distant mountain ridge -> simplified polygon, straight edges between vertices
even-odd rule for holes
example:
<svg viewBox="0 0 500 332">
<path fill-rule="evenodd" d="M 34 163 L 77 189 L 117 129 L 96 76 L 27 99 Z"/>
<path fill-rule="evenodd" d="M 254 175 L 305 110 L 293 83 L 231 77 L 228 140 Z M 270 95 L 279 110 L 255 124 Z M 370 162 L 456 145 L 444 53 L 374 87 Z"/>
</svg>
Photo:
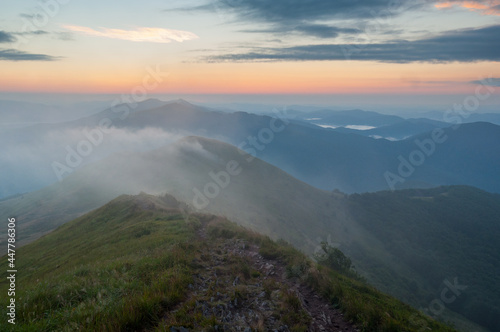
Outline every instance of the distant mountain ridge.
<svg viewBox="0 0 500 332">
<path fill-rule="evenodd" d="M 133 146 L 137 150 L 147 150 L 184 136 L 194 135 L 217 139 L 239 147 L 270 163 L 279 167 L 293 176 L 318 188 L 326 190 L 338 189 L 348 193 L 384 190 L 393 188 L 385 175 L 389 172 L 403 179 L 394 188 L 429 187 L 444 185 L 472 185 L 491 192 L 500 192 L 500 169 L 497 157 L 500 153 L 498 145 L 494 143 L 500 131 L 500 126 L 488 126 L 489 138 L 485 137 L 482 129 L 477 125 L 464 123 L 457 129 L 445 129 L 446 142 L 438 145 L 433 154 L 429 156 L 408 176 L 403 178 L 398 171 L 402 159 L 420 153 L 415 141 L 432 137 L 432 130 L 444 127 L 444 123 L 425 120 L 404 120 L 391 116 L 396 123 L 370 130 L 363 131 L 340 128 L 336 130 L 320 128 L 310 124 L 288 118 L 285 110 L 277 110 L 274 121 L 272 117 L 241 112 L 231 113 L 220 112 L 193 105 L 181 100 L 166 103 L 156 100 L 149 100 L 133 105 L 121 105 L 83 119 L 62 124 L 39 125 L 28 130 L 0 137 L 8 149 L 9 158 L 0 159 L 0 166 L 4 171 L 0 175 L 0 197 L 34 190 L 57 180 L 54 162 L 68 166 L 67 159 L 69 154 L 75 154 L 79 144 L 91 149 L 89 155 L 81 156 L 82 162 L 78 166 L 102 159 L 113 152 L 128 148 L 114 140 L 114 134 L 103 134 L 107 127 L 116 134 L 145 135 L 147 142 L 140 146 Z M 395 142 L 367 137 L 393 135 L 399 139 L 407 133 L 419 133 L 415 136 Z M 471 147 L 472 155 L 459 148 L 461 143 Z M 94 132 L 100 133 L 100 137 L 92 138 L 100 144 L 94 145 L 89 137 Z M 377 116 L 369 112 L 355 111 L 354 117 L 366 114 Z M 22 160 L 13 162 L 17 153 L 24 155 Z M 77 168 L 70 164 L 69 172 Z M 280 130 L 272 131 L 271 125 Z M 65 139 L 63 135 L 69 135 L 71 139 Z M 157 133 L 163 136 L 156 140 Z"/>
<path fill-rule="evenodd" d="M 252 143 L 258 147 L 252 150 L 249 140 L 268 128 L 273 118 L 238 112 L 231 114 L 205 111 L 195 106 L 171 104 L 160 108 L 134 113 L 120 125 L 129 128 L 155 127 L 182 134 L 186 132 L 201 136 L 212 137 L 255 152 L 259 158 L 279 167 L 299 179 L 319 188 L 329 190 L 336 188 L 347 193 L 383 190 L 390 187 L 383 175 L 398 168 L 400 156 L 406 157 L 419 148 L 412 139 L 396 142 L 366 138 L 356 135 L 346 135 L 325 129 L 303 126 L 295 122 L 287 123 L 284 130 L 275 134 L 268 144 Z M 500 137 L 500 126 L 489 125 L 487 130 L 493 136 L 485 138 L 481 126 L 471 124 L 462 124 L 458 130 L 445 129 L 446 142 L 431 156 L 404 182 L 403 187 L 424 182 L 428 186 L 459 184 L 471 185 L 493 192 L 500 192 L 500 167 L 479 171 L 480 165 L 500 165 L 497 158 L 500 154 L 500 147 L 492 143 L 496 137 Z M 471 155 L 463 152 L 457 146 L 467 139 L 475 145 L 474 162 L 466 162 L 471 160 Z M 463 166 L 451 168 L 431 161 L 435 159 L 443 160 L 443 164 L 452 159 Z M 430 132 L 416 137 L 432 137 Z"/>
</svg>

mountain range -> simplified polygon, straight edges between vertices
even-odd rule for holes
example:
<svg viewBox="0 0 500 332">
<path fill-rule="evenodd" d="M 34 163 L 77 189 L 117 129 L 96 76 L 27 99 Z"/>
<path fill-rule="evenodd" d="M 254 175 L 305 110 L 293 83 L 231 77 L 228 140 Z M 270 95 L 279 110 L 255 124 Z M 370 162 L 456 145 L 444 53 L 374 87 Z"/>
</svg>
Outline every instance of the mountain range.
<svg viewBox="0 0 500 332">
<path fill-rule="evenodd" d="M 236 146 L 284 170 L 293 176 L 311 185 L 324 190 L 337 189 L 347 193 L 356 193 L 417 187 L 426 188 L 441 185 L 470 185 L 492 192 L 500 192 L 499 148 L 496 143 L 500 137 L 500 127 L 490 123 L 465 123 L 458 126 L 448 126 L 441 122 L 422 119 L 406 120 L 391 116 L 376 116 L 367 111 L 369 118 L 385 119 L 385 125 L 371 130 L 333 129 L 322 128 L 299 119 L 292 120 L 285 110 L 278 110 L 274 117 L 239 112 L 233 113 L 220 112 L 193 105 L 183 101 L 165 103 L 153 99 L 133 105 L 122 105 L 82 119 L 61 124 L 43 124 L 22 132 L 10 132 L 0 136 L 6 146 L 8 154 L 0 159 L 0 163 L 5 171 L 1 174 L 2 186 L 0 192 L 2 197 L 38 189 L 53 182 L 77 168 L 91 162 L 98 161 L 115 152 L 127 150 L 145 151 L 170 143 L 184 136 L 193 135 L 217 139 Z M 79 161 L 70 165 L 67 161 L 78 152 L 78 147 L 90 149 L 90 153 L 84 152 Z M 372 138 L 391 135 L 398 139 L 411 136 L 396 142 Z M 366 112 L 354 112 L 353 116 L 343 122 L 353 124 L 353 118 L 361 118 Z M 91 135 L 96 127 L 100 128 L 95 136 L 93 145 Z M 102 125 L 111 127 L 108 134 L 104 134 Z M 433 141 L 433 132 L 438 134 L 439 143 Z M 61 171 L 61 164 L 68 167 Z"/>
</svg>

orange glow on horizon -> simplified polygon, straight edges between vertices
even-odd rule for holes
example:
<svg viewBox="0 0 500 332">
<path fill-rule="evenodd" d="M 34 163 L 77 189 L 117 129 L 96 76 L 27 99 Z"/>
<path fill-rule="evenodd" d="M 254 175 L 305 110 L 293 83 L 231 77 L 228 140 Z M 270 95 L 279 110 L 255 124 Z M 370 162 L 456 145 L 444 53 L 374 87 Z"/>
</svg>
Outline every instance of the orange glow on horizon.
<svg viewBox="0 0 500 332">
<path fill-rule="evenodd" d="M 455 86 L 438 82 L 434 84 L 429 82 L 420 83 L 416 82 L 393 81 L 380 79 L 374 81 L 372 85 L 334 84 L 327 86 L 302 86 L 291 84 L 281 84 L 278 88 L 272 84 L 265 85 L 249 86 L 230 82 L 216 86 L 207 82 L 201 82 L 195 86 L 182 82 L 160 86 L 154 90 L 142 90 L 139 85 L 123 85 L 119 86 L 103 82 L 95 83 L 91 85 L 75 82 L 43 84 L 43 88 L 36 84 L 27 84 L 23 82 L 11 82 L 8 87 L 0 88 L 4 92 L 54 93 L 101 94 L 135 94 L 142 95 L 144 91 L 148 94 L 312 94 L 380 94 L 393 93 L 416 94 L 424 93 L 437 94 L 445 94 L 468 93 L 470 89 L 470 84 L 458 82 Z"/>
<path fill-rule="evenodd" d="M 371 62 L 347 61 L 347 62 L 269 63 L 227 63 L 221 64 L 185 63 L 163 68 L 170 73 L 157 84 L 143 67 L 125 71 L 121 66 L 111 68 L 95 67 L 90 70 L 83 66 L 77 69 L 71 67 L 56 68 L 54 63 L 36 64 L 16 64 L 4 69 L 0 81 L 0 91 L 17 92 L 72 93 L 101 94 L 113 93 L 128 94 L 145 92 L 149 94 L 339 94 L 405 93 L 410 94 L 430 93 L 439 94 L 470 93 L 470 85 L 466 83 L 489 75 L 500 76 L 500 72 L 491 74 L 491 63 L 459 64 L 418 64 L 406 65 Z M 18 76 L 21 66 L 24 70 L 24 76 Z"/>
</svg>

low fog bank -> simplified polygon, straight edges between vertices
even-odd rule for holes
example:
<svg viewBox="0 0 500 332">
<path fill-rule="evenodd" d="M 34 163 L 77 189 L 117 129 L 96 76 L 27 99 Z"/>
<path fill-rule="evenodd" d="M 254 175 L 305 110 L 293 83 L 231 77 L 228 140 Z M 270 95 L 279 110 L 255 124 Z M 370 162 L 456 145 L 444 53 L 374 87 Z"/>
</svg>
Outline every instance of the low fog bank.
<svg viewBox="0 0 500 332">
<path fill-rule="evenodd" d="M 113 127 L 109 128 L 93 127 L 80 127 L 68 129 L 47 131 L 33 140 L 27 139 L 23 132 L 10 133 L 6 139 L 2 140 L 2 153 L 0 157 L 0 199 L 12 195 L 33 191 L 58 181 L 85 165 L 98 161 L 114 153 L 125 151 L 145 151 L 155 149 L 173 142 L 189 134 L 172 133 L 158 128 L 145 128 L 136 130 Z"/>
<path fill-rule="evenodd" d="M 309 252 L 320 243 L 315 240 L 323 234 L 324 223 L 332 221 L 332 203 L 329 195 L 293 178 L 279 169 L 242 152 L 231 145 L 209 139 L 194 137 L 179 139 L 177 135 L 153 129 L 132 132 L 115 128 L 114 137 L 118 140 L 121 134 L 135 137 L 126 151 L 117 152 L 100 161 L 82 166 L 75 172 L 49 187 L 13 199 L 0 202 L 0 215 L 9 214 L 19 216 L 20 233 L 26 242 L 40 236 L 39 231 L 46 231 L 83 213 L 96 208 L 122 194 L 136 194 L 143 192 L 154 194 L 168 193 L 187 203 L 193 211 L 208 212 L 225 216 L 248 227 L 265 232 L 277 238 L 286 238 Z M 309 217 L 318 220 L 319 224 L 303 224 Z M 173 141 L 177 142 L 154 149 L 155 145 Z M 113 148 L 120 149 L 123 145 L 111 144 L 106 152 Z M 131 153 L 131 148 L 145 150 Z M 336 214 L 343 210 L 337 206 Z"/>
</svg>

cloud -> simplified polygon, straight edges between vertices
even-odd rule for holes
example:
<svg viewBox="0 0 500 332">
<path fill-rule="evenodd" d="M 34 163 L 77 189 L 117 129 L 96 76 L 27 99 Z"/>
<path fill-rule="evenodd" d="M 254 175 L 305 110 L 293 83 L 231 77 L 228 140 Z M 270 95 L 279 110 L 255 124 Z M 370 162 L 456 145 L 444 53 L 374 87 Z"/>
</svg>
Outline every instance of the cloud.
<svg viewBox="0 0 500 332">
<path fill-rule="evenodd" d="M 35 31 L 18 32 L 12 34 L 24 36 L 25 35 L 44 35 L 49 34 L 49 32 L 42 30 L 37 30 Z"/>
<path fill-rule="evenodd" d="M 87 27 L 67 25 L 63 27 L 71 31 L 82 33 L 87 35 L 117 39 L 139 42 L 168 43 L 174 41 L 181 42 L 199 38 L 196 34 L 186 31 L 168 29 L 143 27 L 132 30 L 111 29 L 103 28 L 99 31 Z"/>
<path fill-rule="evenodd" d="M 75 40 L 74 37 L 73 33 L 69 32 L 57 32 L 55 33 L 54 34 L 56 39 L 64 41 L 71 41 Z"/>
<path fill-rule="evenodd" d="M 119 151 L 141 151 L 155 149 L 167 144 L 171 143 L 185 136 L 184 135 L 167 131 L 160 128 L 149 127 L 141 129 L 135 130 L 124 128 L 111 127 L 106 129 L 105 140 L 95 148 L 97 155 L 107 155 Z M 76 146 L 81 140 L 89 140 L 83 133 L 90 132 L 95 129 L 102 132 L 102 129 L 98 127 L 92 128 L 85 128 L 80 127 L 59 131 L 51 131 L 43 138 L 46 144 L 51 146 L 64 143 Z"/>
<path fill-rule="evenodd" d="M 135 130 L 115 127 L 107 128 L 92 127 L 90 128 L 79 127 L 68 129 L 56 129 L 43 133 L 26 135 L 19 130 L 11 135 L 1 134 L 2 152 L 0 156 L 0 197 L 18 192 L 25 192 L 40 188 L 54 182 L 57 178 L 52 167 L 53 162 L 59 162 L 65 164 L 68 153 L 67 147 L 78 153 L 78 147 L 81 142 L 88 142 L 87 150 L 89 154 L 82 157 L 76 168 L 101 160 L 115 153 L 137 152 L 157 149 L 179 140 L 184 135 L 163 130 L 159 128 L 146 128 Z M 103 133 L 101 143 L 90 142 L 86 133 L 96 131 Z M 106 131 L 105 135 L 102 130 Z"/>
<path fill-rule="evenodd" d="M 474 84 L 481 85 L 485 85 L 495 87 L 500 87 L 500 78 L 493 78 L 491 77 L 484 80 L 478 80 L 469 82 L 469 83 Z"/>
<path fill-rule="evenodd" d="M 301 24 L 288 26 L 286 25 L 278 25 L 271 28 L 266 29 L 248 30 L 243 30 L 243 32 L 262 33 L 275 33 L 288 34 L 294 32 L 301 34 L 315 37 L 320 38 L 334 38 L 338 37 L 340 33 L 347 34 L 357 34 L 362 33 L 362 30 L 353 28 L 342 28 L 334 26 L 323 24 L 314 24 L 305 23 Z"/>
<path fill-rule="evenodd" d="M 481 28 L 448 31 L 436 36 L 413 41 L 397 40 L 385 43 L 363 44 L 325 44 L 307 45 L 279 48 L 256 48 L 246 53 L 234 54 L 225 54 L 207 57 L 203 60 L 210 62 L 239 61 L 310 61 L 343 60 L 377 61 L 398 63 L 421 62 L 464 62 L 487 61 L 500 61 L 500 24 Z"/>
<path fill-rule="evenodd" d="M 439 1 L 435 6 L 436 8 L 441 9 L 446 9 L 451 8 L 457 6 L 473 11 L 479 12 L 484 15 L 493 15 L 500 16 L 500 0 L 471 0 L 467 1 L 455 0 L 449 1 Z"/>
<path fill-rule="evenodd" d="M 301 21 L 306 21 L 328 19 L 334 18 L 339 19 L 366 18 L 372 18 L 381 12 L 386 12 L 390 11 L 394 13 L 405 6 L 419 6 L 427 1 L 421 0 L 401 0 L 393 3 L 386 0 L 338 0 L 334 1 L 330 0 L 311 0 L 307 1 L 299 0 L 277 0 L 273 1 L 263 0 L 217 0 L 213 7 L 235 11 L 242 17 L 252 20 L 257 20 L 278 23 L 278 22 Z"/>
<path fill-rule="evenodd" d="M 295 27 L 293 30 L 306 35 L 309 35 L 321 38 L 333 38 L 337 37 L 340 33 L 347 34 L 358 34 L 362 32 L 362 31 L 358 29 L 348 28 L 342 28 L 321 24 L 303 24 Z"/>
<path fill-rule="evenodd" d="M 244 32 L 255 32 L 284 33 L 293 32 L 318 38 L 334 38 L 342 34 L 353 34 L 358 33 L 358 29 L 341 28 L 324 23 L 333 19 L 337 21 L 346 20 L 360 20 L 378 20 L 397 15 L 408 10 L 426 5 L 431 0 L 400 0 L 396 1 L 380 0 L 310 0 L 306 1 L 300 0 L 277 0 L 273 1 L 263 0 L 212 0 L 211 3 L 198 6 L 178 8 L 174 10 L 183 11 L 221 11 L 233 13 L 238 17 L 237 22 L 246 21 L 246 22 L 270 24 L 271 28 L 259 30 L 248 30 Z"/>
<path fill-rule="evenodd" d="M 0 43 L 8 43 L 16 41 L 16 38 L 10 33 L 3 31 L 0 30 Z"/>
<path fill-rule="evenodd" d="M 11 32 L 1 31 L 0 29 L 0 43 L 9 43 L 17 41 L 19 39 L 15 37 L 18 36 L 22 36 L 20 37 L 29 36 L 36 36 L 49 34 L 49 32 L 41 30 L 32 31 L 20 32 Z"/>
<path fill-rule="evenodd" d="M 32 38 L 30 37 L 37 36 L 45 35 L 49 34 L 49 32 L 42 30 L 37 30 L 33 31 L 13 32 L 0 31 L 0 43 L 8 43 L 17 41 L 19 39 L 24 39 L 27 37 Z M 16 36 L 20 36 L 22 38 L 17 38 Z"/>
<path fill-rule="evenodd" d="M 52 61 L 59 60 L 62 58 L 43 54 L 37 54 L 29 53 L 12 49 L 0 49 L 0 60 L 9 61 Z"/>
<path fill-rule="evenodd" d="M 19 17 L 30 20 L 36 20 L 34 19 L 41 20 L 43 19 L 43 15 L 39 14 L 34 14 L 22 13 L 18 15 L 21 16 Z"/>
</svg>

